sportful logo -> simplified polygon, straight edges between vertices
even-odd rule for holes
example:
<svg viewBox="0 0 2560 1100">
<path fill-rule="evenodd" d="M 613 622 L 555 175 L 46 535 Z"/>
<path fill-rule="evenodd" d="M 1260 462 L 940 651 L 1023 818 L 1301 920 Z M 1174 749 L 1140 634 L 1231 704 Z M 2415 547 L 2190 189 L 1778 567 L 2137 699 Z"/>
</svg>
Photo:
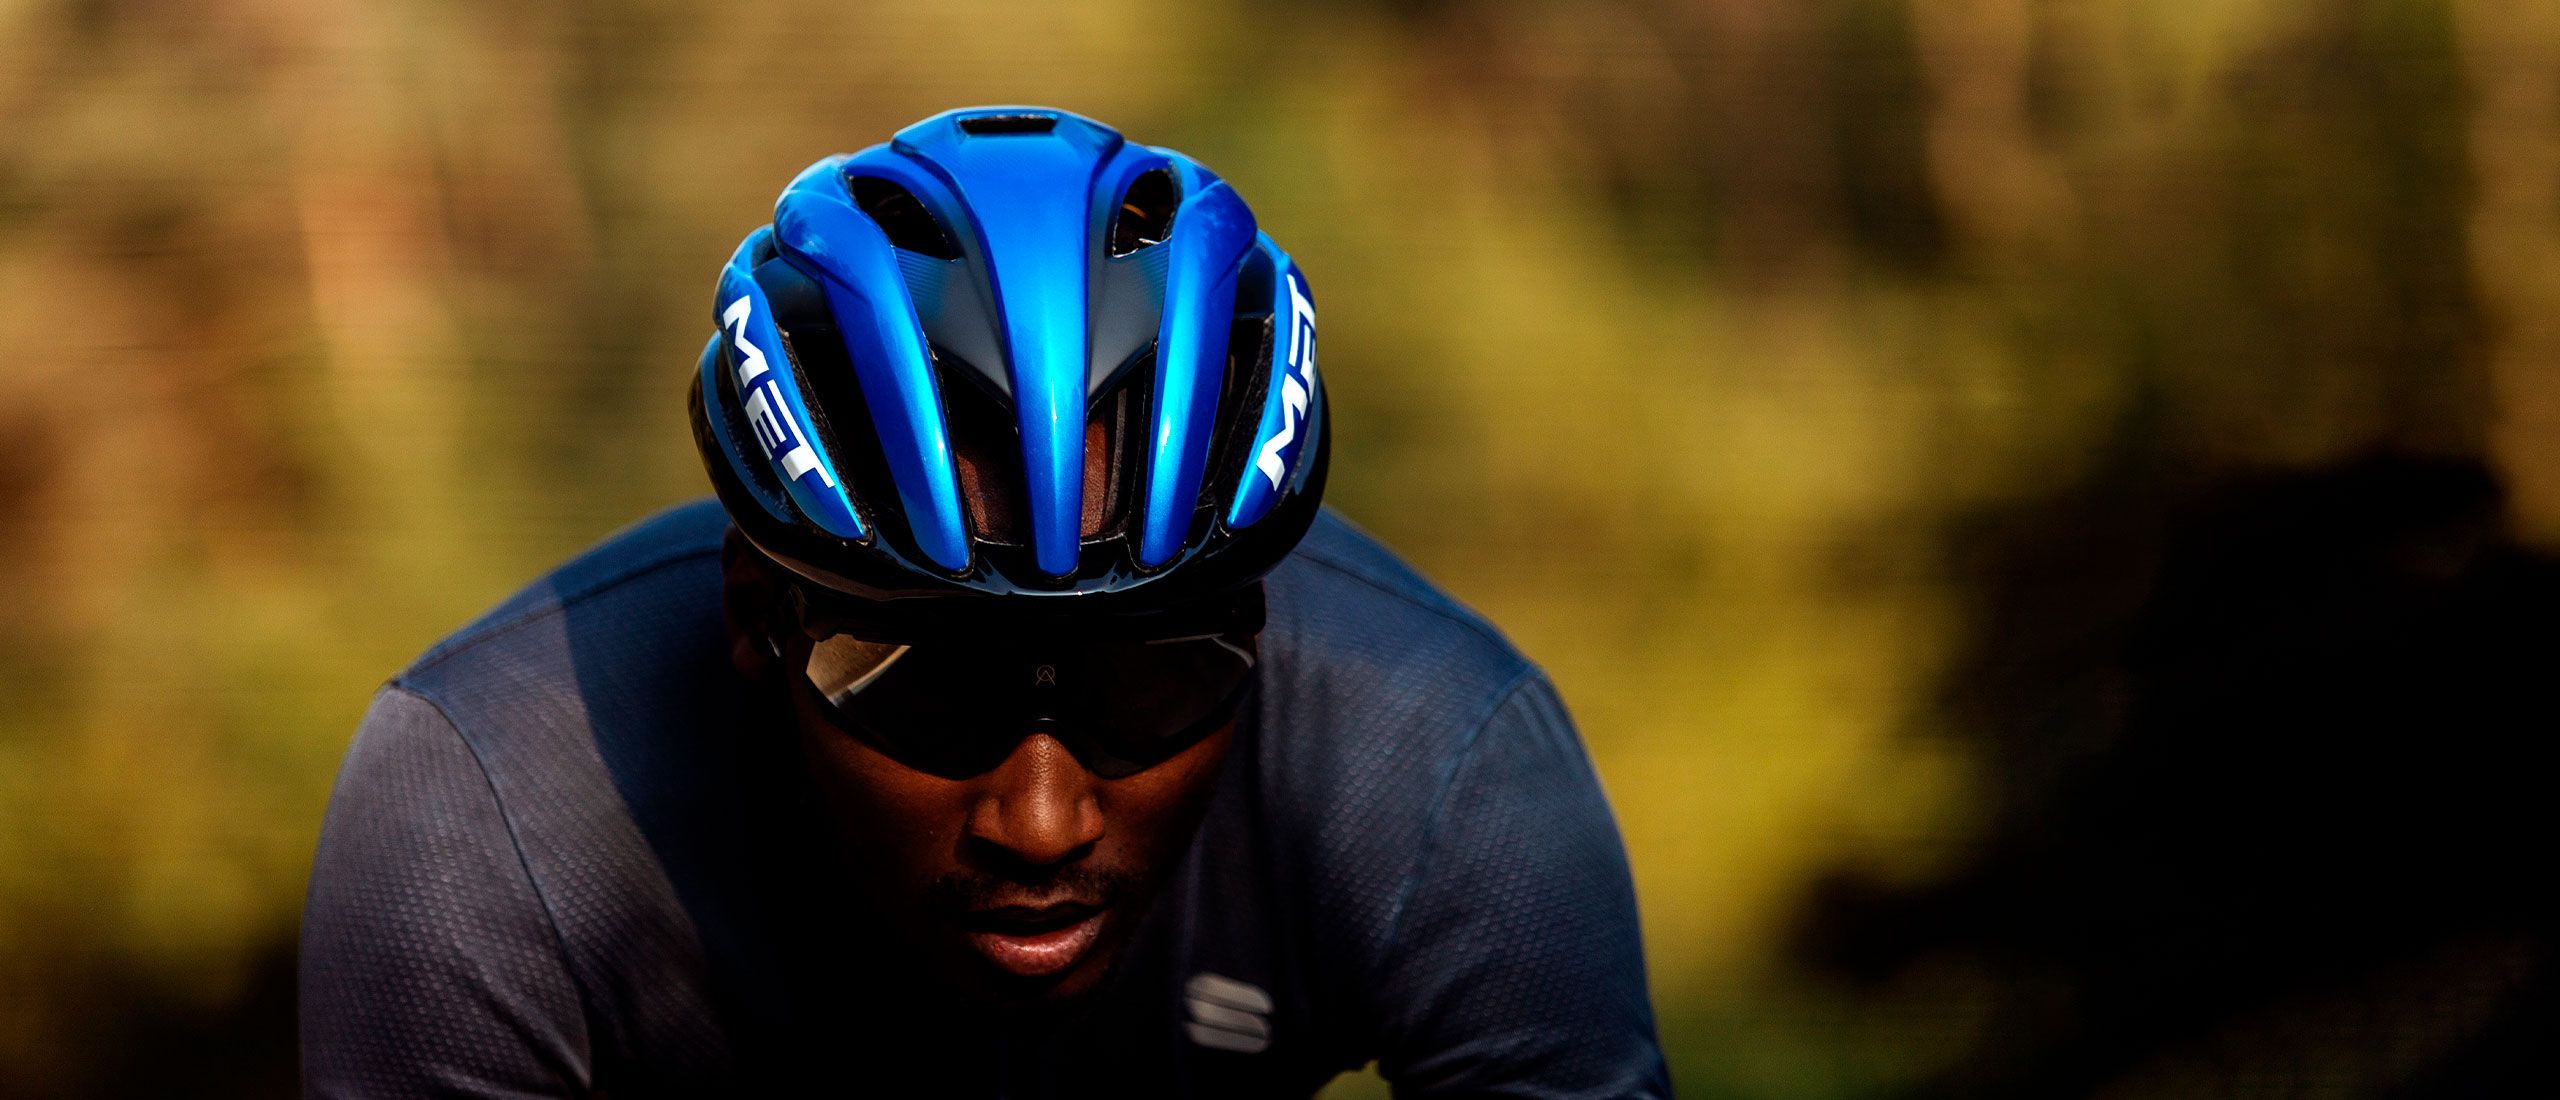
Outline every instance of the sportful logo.
<svg viewBox="0 0 2560 1100">
<path fill-rule="evenodd" d="M 1280 488 L 1287 470 L 1281 452 L 1292 443 L 1308 407 L 1315 382 L 1315 350 L 1314 309 L 1296 272 L 1288 274 L 1291 303 L 1288 362 L 1298 373 L 1283 376 L 1282 398 L 1284 413 L 1279 429 L 1260 449 L 1256 465 L 1275 490 Z"/>
<path fill-rule="evenodd" d="M 790 414 L 764 354 L 746 337 L 746 324 L 753 312 L 752 299 L 743 295 L 723 310 L 722 319 L 738 352 L 737 388 L 744 395 L 745 413 L 755 433 L 790 481 L 814 471 L 828 488 L 836 487 L 836 481 L 818 461 L 805 433 Z"/>
<path fill-rule="evenodd" d="M 1186 1004 L 1191 1018 L 1185 1028 L 1196 1045 L 1239 1053 L 1257 1053 L 1269 1047 L 1271 1033 L 1269 1019 L 1274 1007 L 1269 994 L 1258 986 L 1204 971 L 1192 977 L 1185 986 Z"/>
</svg>

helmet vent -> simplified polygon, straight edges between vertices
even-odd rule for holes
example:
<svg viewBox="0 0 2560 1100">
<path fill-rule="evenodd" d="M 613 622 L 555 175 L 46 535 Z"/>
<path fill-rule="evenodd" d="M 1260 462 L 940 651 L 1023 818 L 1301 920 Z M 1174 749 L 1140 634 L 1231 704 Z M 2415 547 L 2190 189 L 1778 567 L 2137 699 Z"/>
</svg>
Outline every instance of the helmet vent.
<svg viewBox="0 0 2560 1100">
<path fill-rule="evenodd" d="M 1252 460 L 1252 450 L 1260 423 L 1255 411 L 1264 407 L 1275 337 L 1275 319 L 1269 314 L 1238 316 L 1231 326 L 1225 378 L 1220 392 L 1217 422 L 1226 425 L 1223 438 L 1214 444 L 1203 485 L 1204 503 L 1222 504 Z"/>
<path fill-rule="evenodd" d="M 856 205 L 878 225 L 896 248 L 944 260 L 960 258 L 956 246 L 921 201 L 903 186 L 878 177 L 854 176 L 848 182 Z"/>
<path fill-rule="evenodd" d="M 973 532 L 980 541 L 1007 546 L 1028 546 L 1027 492 L 1018 432 L 1009 409 L 993 393 L 983 377 L 936 345 L 931 350 L 943 400 L 946 425 L 964 507 Z"/>
<path fill-rule="evenodd" d="M 1040 134 L 1051 132 L 1057 123 L 1056 116 L 1043 114 L 998 114 L 963 118 L 958 123 L 962 130 L 972 135 L 986 136 Z"/>
<path fill-rule="evenodd" d="M 1112 220 L 1108 237 L 1110 256 L 1125 256 L 1168 239 L 1170 224 L 1176 212 L 1179 197 L 1170 171 L 1160 168 L 1140 174 L 1129 186 Z"/>
<path fill-rule="evenodd" d="M 1031 540 L 1020 436 L 1010 410 L 971 368 L 935 347 L 936 372 L 946 378 L 941 389 L 960 488 L 972 530 L 980 541 L 1006 547 L 1027 547 Z M 1089 415 L 1086 427 L 1079 540 L 1090 540 L 1118 533 L 1127 519 L 1129 482 L 1145 459 L 1140 450 L 1147 434 L 1135 423 L 1150 385 L 1141 382 L 1124 386 Z M 1134 374 L 1143 375 L 1152 367 L 1143 363 Z M 956 373 L 966 380 L 947 380 Z"/>
<path fill-rule="evenodd" d="M 1140 418 L 1146 414 L 1153 387 L 1154 360 L 1151 353 L 1134 366 L 1115 394 L 1104 399 L 1088 418 L 1083 538 L 1118 537 L 1127 533 L 1138 481 L 1146 462 L 1144 447 L 1150 435 Z"/>
<path fill-rule="evenodd" d="M 767 292 L 782 345 L 782 352 L 806 397 L 811 433 L 832 455 L 845 489 L 864 522 L 901 540 L 907 539 L 903 508 L 847 349 L 816 281 L 787 258 L 777 257 L 759 264 L 754 276 Z"/>
</svg>

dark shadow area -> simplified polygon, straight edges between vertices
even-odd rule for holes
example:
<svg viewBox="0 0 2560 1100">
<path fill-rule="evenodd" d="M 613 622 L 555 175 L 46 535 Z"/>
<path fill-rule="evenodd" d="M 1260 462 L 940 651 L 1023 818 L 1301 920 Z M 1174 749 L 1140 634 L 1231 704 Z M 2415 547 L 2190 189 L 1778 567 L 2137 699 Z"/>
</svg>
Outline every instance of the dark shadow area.
<svg viewBox="0 0 2560 1100">
<path fill-rule="evenodd" d="M 0 1078 L 0 1096 L 17 1100 L 106 1097 L 170 1098 L 296 1095 L 299 1085 L 294 1009 L 296 950 L 295 930 L 289 928 L 249 950 L 249 974 L 233 998 L 209 1000 L 170 976 L 131 964 L 100 963 L 84 968 L 79 981 L 55 987 L 59 1016 L 74 1048 L 53 1059 L 54 1072 L 40 1080 Z"/>
<path fill-rule="evenodd" d="M 2534 760 L 2560 721 L 2560 562 L 2512 542 L 2494 475 L 2472 461 L 2384 453 L 2310 471 L 2221 480 L 2179 492 L 2139 478 L 1987 519 L 1956 539 L 1956 581 L 1970 597 L 1971 635 L 1927 728 L 1944 730 L 1979 760 L 1982 830 L 1955 872 L 1909 888 L 1844 868 L 1815 888 L 1805 903 L 1798 959 L 1818 973 L 1868 991 L 1950 972 L 1980 979 L 1987 1010 L 1972 1050 L 1913 1094 L 1989 1098 L 2235 1094 L 2398 1097 L 2560 1095 L 2547 1047 L 2560 1028 L 2553 981 L 2548 772 Z"/>
</svg>

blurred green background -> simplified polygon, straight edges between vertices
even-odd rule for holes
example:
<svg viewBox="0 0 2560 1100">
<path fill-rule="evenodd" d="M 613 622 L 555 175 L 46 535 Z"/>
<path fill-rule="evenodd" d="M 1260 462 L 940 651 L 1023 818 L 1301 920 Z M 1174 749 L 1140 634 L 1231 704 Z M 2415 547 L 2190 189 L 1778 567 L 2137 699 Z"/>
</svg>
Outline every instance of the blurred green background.
<svg viewBox="0 0 2560 1100">
<path fill-rule="evenodd" d="M 2560 511 L 2560 6 L 2541 0 L 1620 0 L 1593 2 L 588 3 L 15 0 L 0 12 L 0 607 L 0 1095 L 249 1095 L 292 1087 L 290 960 L 307 864 L 337 759 L 374 686 L 422 647 L 558 559 L 650 510 L 706 491 L 682 417 L 716 268 L 797 168 L 944 107 L 997 101 L 1063 105 L 1213 165 L 1304 265 L 1322 303 L 1337 452 L 1330 500 L 1504 627 L 1562 685 L 1604 778 L 1634 859 L 1664 1040 L 1685 1096 L 2416 1096 L 2518 1073 L 2515 1052 L 2554 1017 L 2547 843 L 2518 749 L 2560 727 L 2534 698 Z"/>
</svg>

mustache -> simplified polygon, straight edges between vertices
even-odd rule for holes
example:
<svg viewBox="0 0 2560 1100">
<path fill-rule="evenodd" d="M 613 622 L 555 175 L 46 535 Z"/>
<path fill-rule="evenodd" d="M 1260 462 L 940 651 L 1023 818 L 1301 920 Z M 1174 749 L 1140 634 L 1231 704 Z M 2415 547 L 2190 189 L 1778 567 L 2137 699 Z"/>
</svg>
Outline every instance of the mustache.
<svg viewBox="0 0 2560 1100">
<path fill-rule="evenodd" d="M 1136 877 L 1120 871 L 1071 865 L 1032 874 L 947 873 L 934 878 L 926 887 L 937 907 L 954 913 L 1012 905 L 1039 905 L 1069 900 L 1108 908 L 1132 894 Z"/>
</svg>

